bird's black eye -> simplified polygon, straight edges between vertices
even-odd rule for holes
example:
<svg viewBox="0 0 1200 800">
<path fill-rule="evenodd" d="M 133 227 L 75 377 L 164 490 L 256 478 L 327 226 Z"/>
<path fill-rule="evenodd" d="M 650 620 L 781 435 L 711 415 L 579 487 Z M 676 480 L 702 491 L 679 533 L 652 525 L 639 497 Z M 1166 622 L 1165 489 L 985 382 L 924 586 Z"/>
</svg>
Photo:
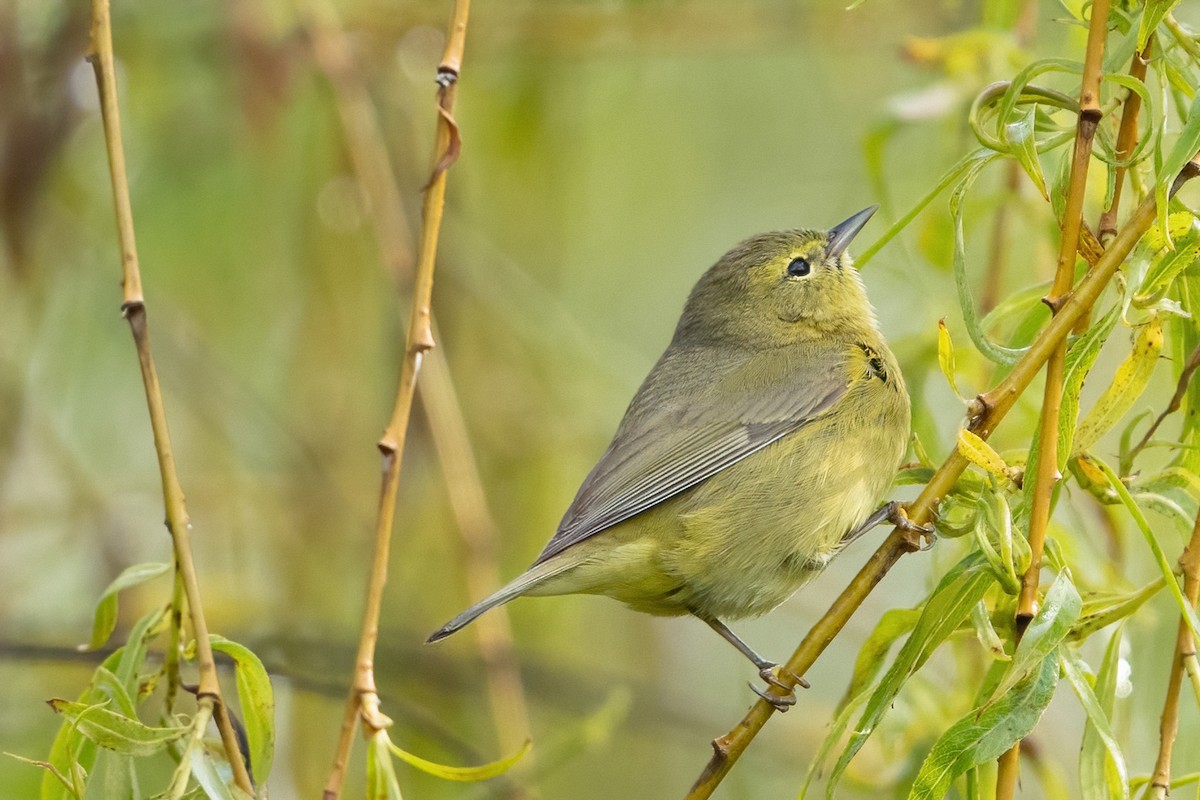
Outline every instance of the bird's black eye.
<svg viewBox="0 0 1200 800">
<path fill-rule="evenodd" d="M 808 260 L 802 257 L 797 257 L 792 260 L 787 267 L 787 271 L 790 276 L 801 277 L 809 275 L 811 271 L 811 266 Z"/>
</svg>

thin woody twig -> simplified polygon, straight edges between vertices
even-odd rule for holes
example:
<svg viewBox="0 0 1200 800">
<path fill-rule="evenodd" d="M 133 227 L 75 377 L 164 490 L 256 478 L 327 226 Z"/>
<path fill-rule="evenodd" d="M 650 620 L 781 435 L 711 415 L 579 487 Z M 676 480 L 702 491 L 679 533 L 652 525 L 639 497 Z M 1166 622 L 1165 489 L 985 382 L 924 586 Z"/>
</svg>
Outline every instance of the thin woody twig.
<svg viewBox="0 0 1200 800">
<path fill-rule="evenodd" d="M 129 323 L 139 361 L 162 482 L 167 527 L 172 539 L 177 577 L 186 598 L 188 613 L 196 639 L 199 677 L 196 695 L 201 714 L 215 717 L 229 764 L 237 786 L 252 797 L 255 793 L 235 733 L 223 705 L 217 672 L 202 606 L 190 541 L 190 524 L 173 454 L 161 387 L 151 349 L 125 164 L 114 63 L 109 0 L 93 0 L 93 20 L 88 60 L 92 63 L 97 83 L 116 217 L 123 272 L 123 291 L 122 314 Z M 180 593 L 176 590 L 171 612 L 173 623 L 180 621 L 179 607 Z M 170 642 L 178 643 L 177 634 L 172 634 Z"/>
<path fill-rule="evenodd" d="M 1102 60 L 1109 12 L 1109 0 L 1095 0 L 1092 6 L 1080 93 L 1079 111 L 1056 270 L 1050 293 L 1044 300 L 1055 316 L 1059 313 L 1062 300 L 1071 290 L 1074 280 L 1088 170 L 1092 154 L 1092 141 L 1102 116 L 1099 102 Z M 1037 458 L 1029 515 L 1028 540 L 1031 552 L 1029 565 L 1023 576 L 1016 614 L 1014 648 L 1036 614 L 1045 538 L 1050 516 L 1054 487 L 1061 478 L 1058 468 L 1058 436 L 1065 376 L 1066 338 L 1056 344 L 1048 359 L 1041 411 Z M 1020 740 L 998 760 L 996 800 L 1010 800 L 1014 795 L 1019 773 Z"/>
<path fill-rule="evenodd" d="M 969 428 L 983 439 L 989 437 L 1047 361 L 1053 349 L 1070 334 L 1073 326 L 1090 309 L 1141 237 L 1154 221 L 1157 207 L 1154 195 L 1150 194 L 1138 205 L 1105 252 L 1070 294 L 1063 298 L 1058 314 L 1041 330 L 1029 348 L 1004 379 L 990 391 L 975 398 L 968 411 Z M 910 534 L 896 527 L 806 636 L 780 672 L 780 681 L 792 688 L 828 646 L 884 575 L 902 556 L 916 549 Z M 766 699 L 758 701 L 735 727 L 713 742 L 713 755 L 688 794 L 687 800 L 709 798 L 776 710 Z M 920 524 L 930 521 L 939 502 L 951 490 L 970 462 L 955 449 L 908 508 L 910 520 Z M 1171 194 L 1200 173 L 1200 154 L 1196 154 L 1172 183 Z"/>
<path fill-rule="evenodd" d="M 393 166 L 375 107 L 361 78 L 330 0 L 309 0 L 301 5 L 316 62 L 331 84 L 353 170 L 372 214 L 372 224 L 388 271 L 395 280 L 407 279 L 412 273 L 411 236 Z M 418 390 L 446 481 L 458 529 L 465 545 L 467 582 L 472 597 L 482 597 L 500 584 L 495 544 L 498 537 L 471 449 L 465 423 L 442 348 L 429 350 Z M 502 610 L 485 618 L 477 628 L 494 724 L 502 749 L 517 750 L 529 737 L 528 710 L 506 613 Z"/>
<path fill-rule="evenodd" d="M 374 661 L 383 596 L 387 578 L 399 478 L 418 374 L 425 354 L 434 346 L 431 322 L 431 297 L 437 246 L 445 199 L 447 171 L 457 152 L 458 132 L 452 115 L 461 64 L 470 0 L 456 0 L 446 47 L 438 69 L 437 126 L 434 151 L 435 165 L 424 195 L 422 227 L 401 376 L 390 420 L 378 445 L 382 455 L 382 479 L 375 532 L 375 546 L 352 687 L 331 773 L 327 780 L 323 796 L 329 800 L 340 796 L 356 726 L 360 721 L 369 737 L 390 728 L 391 722 L 382 712 L 374 675 Z"/>
<path fill-rule="evenodd" d="M 1180 409 L 1183 398 L 1186 393 L 1191 379 L 1196 370 L 1200 365 L 1200 345 L 1190 355 L 1181 372 L 1174 394 L 1164 411 L 1159 414 L 1138 444 L 1131 450 L 1127 460 L 1131 461 L 1144 449 L 1167 416 Z"/>
<path fill-rule="evenodd" d="M 1171 759 L 1178 726 L 1180 697 L 1184 671 L 1193 672 L 1196 655 L 1196 642 L 1186 622 L 1181 616 L 1169 677 L 1168 686 L 1160 721 L 1160 746 L 1152 779 L 1145 795 L 1154 800 L 1163 800 L 1169 793 L 1171 781 Z M 1198 512 L 1190 540 L 1179 561 L 1184 577 L 1184 593 L 1188 601 L 1195 607 L 1200 599 L 1200 514 Z"/>
</svg>

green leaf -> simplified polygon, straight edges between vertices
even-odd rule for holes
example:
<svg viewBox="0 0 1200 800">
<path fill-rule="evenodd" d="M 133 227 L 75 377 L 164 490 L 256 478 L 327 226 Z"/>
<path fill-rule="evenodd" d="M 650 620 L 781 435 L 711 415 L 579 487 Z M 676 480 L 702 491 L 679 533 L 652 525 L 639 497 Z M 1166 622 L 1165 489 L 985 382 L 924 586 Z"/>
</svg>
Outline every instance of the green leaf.
<svg viewBox="0 0 1200 800">
<path fill-rule="evenodd" d="M 953 165 L 941 178 L 936 185 L 899 219 L 894 223 L 873 243 L 855 258 L 855 266 L 861 270 L 873 256 L 913 221 L 919 213 L 923 210 L 939 195 L 963 175 L 977 169 L 979 162 L 990 163 L 1001 155 L 986 149 L 979 149 L 968 154 Z"/>
<path fill-rule="evenodd" d="M 242 711 L 249 749 L 250 761 L 256 781 L 260 784 L 266 784 L 272 765 L 275 735 L 273 691 L 267 671 L 258 656 L 245 646 L 216 635 L 210 635 L 209 639 L 213 649 L 224 653 L 234 659 L 238 701 Z"/>
<path fill-rule="evenodd" d="M 1144 308 L 1158 301 L 1174 280 L 1186 269 L 1196 262 L 1200 251 L 1200 234 L 1193 229 L 1187 231 L 1183 239 L 1176 239 L 1176 250 L 1163 249 L 1152 258 L 1151 263 L 1132 301 L 1134 305 Z M 1182 216 L 1173 213 L 1172 217 Z"/>
<path fill-rule="evenodd" d="M 1034 136 L 1034 120 L 1037 106 L 1033 105 L 1023 112 L 1014 115 L 1013 119 L 1004 123 L 1004 136 L 1012 154 L 1020 164 L 1044 198 L 1048 201 L 1049 197 L 1044 176 L 1037 152 L 1037 143 Z"/>
<path fill-rule="evenodd" d="M 840 707 L 830 725 L 830 729 L 817 752 L 810 761 L 802 786 L 798 795 L 798 800 L 804 800 L 815 777 L 822 771 L 830 753 L 838 743 L 857 711 L 867 699 L 870 692 L 870 686 L 865 686 L 855 695 L 844 698 Z"/>
<path fill-rule="evenodd" d="M 1178 4 L 1180 0 L 1146 0 L 1145 7 L 1138 30 L 1138 51 L 1143 50 L 1150 37 L 1166 15 Z"/>
<path fill-rule="evenodd" d="M 130 697 L 136 692 L 139 672 L 144 665 L 149 641 L 155 637 L 159 628 L 166 621 L 166 608 L 159 607 L 150 611 L 132 626 L 127 643 L 105 658 L 100 667 L 115 678 Z M 62 774 L 69 774 L 78 786 L 83 786 L 94 768 L 98 754 L 95 743 L 79 733 L 70 721 L 65 721 L 54 738 L 48 759 Z M 88 706 L 109 701 L 113 693 L 105 689 L 109 677 L 98 673 L 97 678 L 81 694 L 77 702 Z M 48 773 L 44 776 L 39 796 L 41 800 L 64 800 L 72 796 Z"/>
<path fill-rule="evenodd" d="M 386 731 L 379 731 L 369 740 L 367 758 L 367 800 L 403 800 L 389 749 L 391 744 Z"/>
<path fill-rule="evenodd" d="M 1096 466 L 1103 471 L 1109 482 L 1131 514 L 1151 551 L 1169 590 L 1174 598 L 1184 620 L 1194 636 L 1200 637 L 1200 623 L 1195 610 L 1182 592 L 1171 565 L 1168 561 L 1157 538 L 1137 503 L 1120 480 L 1106 463 L 1093 456 L 1093 460 Z"/>
<path fill-rule="evenodd" d="M 891 609 L 884 613 L 861 647 L 856 658 L 850 682 L 839 706 L 840 709 L 870 684 L 883 668 L 886 655 L 896 640 L 912 631 L 920 618 L 922 611 L 920 607 L 910 609 Z"/>
<path fill-rule="evenodd" d="M 95 608 L 93 630 L 90 642 L 79 649 L 86 650 L 94 650 L 104 645 L 115 629 L 118 613 L 118 595 L 120 591 L 143 583 L 165 574 L 171 570 L 171 564 L 155 563 L 144 563 L 128 567 L 104 590 Z"/>
<path fill-rule="evenodd" d="M 1118 627 L 1110 638 L 1094 690 L 1083 675 L 1076 657 L 1065 644 L 1060 650 L 1060 665 L 1080 700 L 1088 719 L 1083 736 L 1080 755 L 1080 781 L 1084 800 L 1126 800 L 1129 796 L 1129 780 L 1122 752 L 1111 729 L 1110 721 L 1114 705 L 1122 628 Z"/>
<path fill-rule="evenodd" d="M 943 319 L 938 321 L 938 362 L 942 372 L 955 395 L 962 401 L 963 397 L 956 384 L 954 351 L 952 339 Z"/>
<path fill-rule="evenodd" d="M 156 727 L 148 726 L 138 720 L 123 716 L 104 707 L 59 699 L 53 699 L 47 702 L 53 709 L 71 721 L 80 733 L 101 747 L 127 756 L 148 756 L 163 751 L 168 744 L 180 738 L 189 730 L 185 727 Z"/>
<path fill-rule="evenodd" d="M 1059 675 L 1058 658 L 1052 653 L 1034 665 L 1034 669 L 1002 696 L 997 698 L 983 710 L 973 709 L 943 733 L 926 758 L 908 796 L 910 800 L 942 800 L 947 794 L 954 779 L 972 767 L 996 759 L 1033 730 L 1053 696 Z"/>
<path fill-rule="evenodd" d="M 1055 652 L 1079 617 L 1082 601 L 1068 573 L 1064 571 L 1059 573 L 1047 592 L 1033 619 L 1028 626 L 1013 655 L 1012 663 L 989 700 L 984 703 L 985 707 L 1008 693 L 1018 683 L 1037 670 L 1043 662 Z"/>
<path fill-rule="evenodd" d="M 979 352 L 994 362 L 1006 366 L 1013 365 L 1025 350 L 1004 347 L 991 341 L 980 326 L 977 311 L 967 282 L 965 241 L 963 223 L 963 204 L 967 193 L 984 167 L 1001 156 L 997 152 L 970 163 L 958 185 L 953 190 L 949 203 L 954 231 L 954 273 L 960 307 L 969 336 Z"/>
<path fill-rule="evenodd" d="M 1118 593 L 1091 593 L 1083 601 L 1080 617 L 1070 632 L 1069 639 L 1076 641 L 1083 641 L 1100 629 L 1126 618 L 1136 611 L 1163 588 L 1164 580 L 1161 576 L 1143 587 L 1132 592 Z"/>
<path fill-rule="evenodd" d="M 973 607 L 995 581 L 994 576 L 979 554 L 970 554 L 947 572 L 926 602 L 912 633 L 901 648 L 892 664 L 872 694 L 854 731 L 831 774 L 826 793 L 832 797 L 839 779 L 851 760 L 870 736 L 904 684 L 922 666 L 932 653 L 969 615 Z"/>
<path fill-rule="evenodd" d="M 82 783 L 77 786 L 72 784 L 71 779 L 52 764 L 46 761 L 36 760 L 5 751 L 3 755 L 44 770 L 46 774 L 56 779 L 70 796 L 76 800 L 82 800 L 83 793 L 85 788 Z"/>
<path fill-rule="evenodd" d="M 490 779 L 506 773 L 510 769 L 531 750 L 532 743 L 528 739 L 519 750 L 510 756 L 483 765 L 472 767 L 455 767 L 442 765 L 425 759 L 403 750 L 388 740 L 388 747 L 395 756 L 426 773 L 449 781 L 476 782 Z"/>
<path fill-rule="evenodd" d="M 1176 177 L 1200 147 L 1200 94 L 1191 105 L 1183 128 L 1169 153 L 1163 160 L 1159 168 L 1156 185 L 1156 195 L 1158 219 L 1161 230 L 1168 231 L 1168 191 Z"/>
<path fill-rule="evenodd" d="M 1065 363 L 1063 392 L 1058 425 L 1059 447 L 1058 451 L 1059 471 L 1063 471 L 1072 452 L 1075 429 L 1079 411 L 1080 397 L 1083 385 L 1120 316 L 1120 305 L 1114 305 L 1110 311 L 1088 328 L 1083 335 L 1069 347 Z M 1031 460 L 1027 467 L 1027 474 L 1034 474 L 1036 455 L 1031 455 Z M 1034 482 L 1030 481 L 1027 485 L 1031 487 Z"/>
<path fill-rule="evenodd" d="M 1129 355 L 1117 370 L 1112 381 L 1083 420 L 1079 424 L 1074 436 L 1073 448 L 1076 453 L 1088 450 L 1130 410 L 1143 393 L 1158 362 L 1163 344 L 1163 332 L 1162 321 L 1157 315 L 1141 326 Z"/>
<path fill-rule="evenodd" d="M 984 440 L 976 434 L 964 428 L 959 431 L 957 446 L 959 453 L 970 462 L 980 467 L 989 473 L 1005 480 L 1012 481 L 1015 474 L 1013 470 L 995 450 Z"/>
<path fill-rule="evenodd" d="M 190 751 L 191 757 L 179 765 L 178 770 L 186 770 L 191 775 L 209 800 L 253 800 L 233 782 L 232 771 L 229 767 L 224 750 L 218 742 L 206 740 L 201 747 L 192 747 Z"/>
</svg>

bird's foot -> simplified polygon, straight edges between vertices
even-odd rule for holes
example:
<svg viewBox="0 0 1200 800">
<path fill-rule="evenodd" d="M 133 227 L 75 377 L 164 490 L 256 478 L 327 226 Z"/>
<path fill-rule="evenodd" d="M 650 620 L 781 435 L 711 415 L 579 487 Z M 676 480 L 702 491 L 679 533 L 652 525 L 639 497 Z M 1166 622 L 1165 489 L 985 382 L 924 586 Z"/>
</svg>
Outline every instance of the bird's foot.
<svg viewBox="0 0 1200 800">
<path fill-rule="evenodd" d="M 932 547 L 936 539 L 934 526 L 930 524 L 922 524 L 912 521 L 908 516 L 906 506 L 898 502 L 894 501 L 887 506 L 888 511 L 887 520 L 905 533 L 910 546 L 914 550 L 926 551 Z"/>
<path fill-rule="evenodd" d="M 769 703 L 779 712 L 785 712 L 796 704 L 797 700 L 793 686 L 798 685 L 806 689 L 810 687 L 809 682 L 802 678 L 787 672 L 788 676 L 794 681 L 790 684 L 782 681 L 778 673 L 778 665 L 771 662 L 763 662 L 759 669 L 759 675 L 768 685 L 778 691 L 764 690 L 750 683 L 750 688 L 758 695 Z"/>
</svg>

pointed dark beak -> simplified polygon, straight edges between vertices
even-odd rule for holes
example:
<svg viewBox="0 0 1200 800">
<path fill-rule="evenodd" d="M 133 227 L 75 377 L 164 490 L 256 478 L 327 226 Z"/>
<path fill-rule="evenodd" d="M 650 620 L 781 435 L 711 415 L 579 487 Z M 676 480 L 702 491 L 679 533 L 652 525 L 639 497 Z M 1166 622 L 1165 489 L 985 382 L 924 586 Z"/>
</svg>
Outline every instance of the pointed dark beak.
<svg viewBox="0 0 1200 800">
<path fill-rule="evenodd" d="M 825 255 L 830 258 L 836 258 L 844 252 L 852 241 L 878 209 L 879 205 L 873 205 L 853 215 L 841 223 L 833 227 L 828 233 L 828 242 Z"/>
</svg>

